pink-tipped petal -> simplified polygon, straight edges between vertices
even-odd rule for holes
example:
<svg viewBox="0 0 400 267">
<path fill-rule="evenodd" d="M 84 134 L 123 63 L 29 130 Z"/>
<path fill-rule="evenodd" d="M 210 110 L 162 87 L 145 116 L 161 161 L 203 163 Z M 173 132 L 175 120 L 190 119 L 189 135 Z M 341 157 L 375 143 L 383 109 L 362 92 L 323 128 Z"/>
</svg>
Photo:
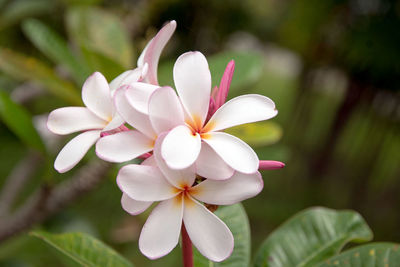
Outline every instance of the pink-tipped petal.
<svg viewBox="0 0 400 267">
<path fill-rule="evenodd" d="M 142 113 L 147 115 L 148 113 L 148 109 L 149 101 L 150 97 L 153 93 L 156 90 L 161 87 L 153 85 L 140 82 L 136 82 L 131 84 L 129 88 L 126 89 L 125 95 L 128 101 L 131 105 L 134 108 L 138 111 Z"/>
<path fill-rule="evenodd" d="M 47 126 L 50 131 L 54 133 L 63 135 L 68 134 L 79 131 L 97 129 L 103 129 L 107 125 L 107 121 L 102 119 L 97 116 L 87 108 L 83 107 L 66 107 L 57 109 L 51 112 L 48 117 Z"/>
<path fill-rule="evenodd" d="M 121 168 L 117 176 L 117 183 L 122 192 L 126 193 L 129 197 L 135 200 L 140 201 L 159 201 L 171 198 L 178 194 L 177 190 L 167 181 L 157 167 L 142 165 L 129 164 Z"/>
<path fill-rule="evenodd" d="M 223 132 L 214 132 L 209 134 L 209 137 L 202 140 L 212 147 L 214 151 L 232 168 L 240 172 L 249 174 L 254 173 L 258 170 L 259 160 L 257 155 L 252 148 L 240 139 L 238 138 Z"/>
<path fill-rule="evenodd" d="M 279 169 L 285 167 L 285 164 L 283 162 L 268 160 L 260 160 L 259 163 L 259 170 L 270 170 Z"/>
<path fill-rule="evenodd" d="M 259 172 L 252 174 L 245 174 L 237 172 L 229 179 L 223 181 L 219 181 L 213 180 L 208 179 L 204 181 L 192 188 L 191 195 L 198 200 L 208 204 L 221 205 L 231 205 L 242 201 L 255 196 L 260 193 L 263 187 L 263 181 Z"/>
<path fill-rule="evenodd" d="M 180 125 L 171 130 L 167 135 L 164 140 L 161 146 L 161 153 L 162 157 L 166 162 L 169 167 L 173 169 L 182 169 L 186 168 L 190 166 L 194 163 L 198 156 L 200 152 L 201 146 L 201 140 L 200 135 L 196 133 L 194 135 L 192 132 L 186 125 Z"/>
<path fill-rule="evenodd" d="M 123 209 L 127 212 L 132 215 L 137 215 L 145 211 L 153 202 L 137 201 L 133 199 L 132 199 L 126 194 L 124 192 L 121 198 L 121 204 Z"/>
<path fill-rule="evenodd" d="M 215 99 L 216 105 L 216 109 L 217 109 L 223 105 L 226 101 L 233 75 L 235 67 L 235 65 L 234 60 L 231 60 L 227 65 L 223 75 L 219 86 L 218 93 Z"/>
<path fill-rule="evenodd" d="M 195 180 L 196 176 L 194 166 L 191 166 L 187 168 L 181 169 L 172 169 L 168 167 L 165 161 L 162 157 L 161 152 L 161 148 L 167 132 L 160 134 L 155 144 L 153 156 L 157 165 L 168 181 L 173 185 L 178 188 L 184 189 L 184 187 L 191 187 Z"/>
<path fill-rule="evenodd" d="M 224 162 L 221 158 L 207 143 L 203 142 L 202 144 L 200 153 L 196 161 L 196 173 L 201 176 L 205 178 L 216 180 L 224 180 L 230 178 L 234 174 L 234 170 Z"/>
<path fill-rule="evenodd" d="M 174 82 L 179 96 L 184 107 L 196 124 L 203 124 L 206 118 L 208 112 L 211 89 L 211 76 L 207 61 L 203 54 L 199 52 L 187 52 L 179 57 L 176 62 L 173 69 Z"/>
<path fill-rule="evenodd" d="M 74 167 L 85 155 L 90 148 L 100 137 L 100 130 L 95 130 L 93 131 L 88 131 L 80 134 L 75 137 L 66 144 L 59 153 L 54 163 L 54 167 L 58 172 L 63 173 L 68 171 Z"/>
<path fill-rule="evenodd" d="M 102 137 L 96 144 L 96 153 L 98 157 L 104 160 L 111 162 L 123 162 L 131 160 L 139 156 L 152 150 L 154 141 L 138 131 L 130 130 L 128 131 L 118 132 L 118 133 Z"/>
<path fill-rule="evenodd" d="M 182 222 L 183 212 L 183 203 L 181 196 L 164 201 L 157 205 L 151 213 L 142 229 L 139 240 L 139 249 L 145 256 L 151 259 L 156 259 L 166 255 L 178 244 Z"/>
<path fill-rule="evenodd" d="M 160 133 L 166 131 L 168 131 L 179 125 L 185 124 L 184 119 L 184 115 L 182 107 L 178 97 L 175 92 L 171 87 L 163 87 L 158 89 L 151 95 L 148 107 L 150 121 L 156 133 Z"/>
<path fill-rule="evenodd" d="M 212 261 L 219 262 L 224 260 L 230 256 L 233 250 L 234 244 L 233 236 L 226 224 L 201 204 L 190 198 L 185 198 L 183 218 L 184 224 L 190 238 L 194 246 L 198 249 L 201 254 Z"/>
<path fill-rule="evenodd" d="M 129 86 L 121 86 L 116 92 L 114 97 L 114 101 L 116 109 L 120 116 L 129 124 L 150 138 L 155 139 L 156 135 L 152 127 L 148 116 L 138 111 L 132 107 L 126 98 L 125 93 Z"/>
<path fill-rule="evenodd" d="M 82 90 L 82 99 L 85 105 L 94 113 L 101 118 L 108 121 L 112 119 L 113 112 L 113 108 L 110 90 L 108 83 L 104 76 L 100 72 L 95 72 L 87 79 L 83 85 Z"/>
<path fill-rule="evenodd" d="M 216 111 L 207 124 L 213 131 L 217 131 L 225 129 L 234 126 L 242 124 L 265 120 L 269 119 L 277 115 L 277 111 L 274 102 L 270 99 L 264 96 L 259 95 L 255 94 L 251 94 L 247 95 L 243 95 L 230 100 L 227 102 Z"/>
<path fill-rule="evenodd" d="M 171 37 L 174 32 L 176 28 L 176 22 L 173 20 L 166 24 L 157 34 L 147 45 L 140 56 L 137 63 L 139 67 L 143 66 L 146 62 L 148 65 L 148 71 L 146 76 L 145 81 L 151 84 L 158 85 L 157 74 L 158 60 L 159 62 L 160 55 L 163 49 Z"/>
</svg>

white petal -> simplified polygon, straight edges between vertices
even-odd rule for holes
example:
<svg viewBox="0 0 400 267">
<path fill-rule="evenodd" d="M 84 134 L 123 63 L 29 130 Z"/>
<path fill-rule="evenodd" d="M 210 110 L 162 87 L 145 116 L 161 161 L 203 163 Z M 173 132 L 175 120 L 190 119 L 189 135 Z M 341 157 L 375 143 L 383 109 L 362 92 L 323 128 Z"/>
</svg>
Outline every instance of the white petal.
<svg viewBox="0 0 400 267">
<path fill-rule="evenodd" d="M 149 101 L 150 97 L 156 89 L 160 88 L 159 86 L 138 82 L 134 82 L 136 83 L 128 84 L 131 86 L 126 90 L 125 95 L 126 97 L 131 106 L 141 113 L 148 114 L 148 109 Z"/>
<path fill-rule="evenodd" d="M 178 97 L 173 89 L 169 87 L 163 87 L 158 89 L 152 94 L 150 98 L 148 107 L 149 117 L 153 127 L 156 132 L 159 133 L 170 130 L 179 125 L 185 124 L 184 119 L 184 115 L 182 107 Z"/>
<path fill-rule="evenodd" d="M 203 54 L 199 52 L 189 52 L 180 56 L 175 63 L 173 70 L 174 81 L 179 96 L 185 109 L 191 116 L 194 122 L 202 124 L 205 121 L 208 111 L 211 89 L 211 76 L 207 61 Z"/>
<path fill-rule="evenodd" d="M 208 122 L 209 126 L 207 127 L 214 131 L 225 129 L 230 127 L 242 124 L 265 120 L 269 119 L 277 115 L 274 102 L 270 99 L 264 96 L 255 94 L 250 94 L 248 95 L 244 95 L 234 98 L 227 102 L 217 110 Z"/>
<path fill-rule="evenodd" d="M 139 112 L 130 105 L 126 98 L 125 93 L 128 87 L 129 86 L 122 86 L 116 91 L 114 98 L 115 106 L 120 116 L 129 124 L 135 128 L 149 137 L 155 139 L 156 135 L 152 127 L 148 116 L 140 112 Z"/>
<path fill-rule="evenodd" d="M 139 249 L 145 256 L 151 259 L 156 259 L 166 255 L 178 244 L 182 222 L 183 212 L 183 202 L 181 197 L 177 197 L 169 200 L 166 200 L 157 205 L 151 213 L 142 229 L 139 240 Z"/>
<path fill-rule="evenodd" d="M 48 118 L 47 125 L 48 129 L 52 132 L 58 134 L 68 134 L 79 131 L 95 129 L 102 129 L 106 126 L 107 122 L 97 116 L 92 112 L 88 109 L 84 107 L 66 107 L 64 108 L 60 108 L 55 110 L 50 113 Z"/>
<path fill-rule="evenodd" d="M 130 198 L 127 194 L 123 193 L 122 197 L 121 198 L 121 204 L 123 209 L 127 212 L 132 215 L 136 215 L 141 213 L 145 211 L 153 202 L 137 201 Z"/>
<path fill-rule="evenodd" d="M 233 250 L 234 244 L 233 236 L 226 224 L 206 208 L 193 199 L 185 198 L 183 220 L 189 236 L 193 244 L 199 251 L 204 256 L 212 261 L 219 262 L 224 260 L 230 256 Z"/>
<path fill-rule="evenodd" d="M 104 131 L 109 131 L 117 128 L 121 126 L 125 122 L 121 116 L 117 113 L 115 113 L 112 119 L 103 130 Z"/>
<path fill-rule="evenodd" d="M 111 95 L 109 86 L 104 76 L 100 72 L 95 72 L 87 79 L 83 85 L 82 90 L 82 98 L 85 105 L 94 113 L 101 118 L 108 121 L 111 120 L 113 113 L 113 109 Z"/>
<path fill-rule="evenodd" d="M 98 157 L 104 160 L 111 162 L 123 162 L 131 160 L 139 156 L 152 150 L 154 141 L 138 131 L 131 130 L 127 131 L 120 132 L 102 137 L 96 144 L 96 153 Z"/>
<path fill-rule="evenodd" d="M 231 205 L 252 197 L 256 195 L 262 190 L 263 186 L 263 181 L 259 172 L 252 174 L 245 174 L 237 172 L 229 179 L 223 181 L 219 181 L 207 179 L 196 186 L 192 188 L 191 192 L 190 192 L 192 196 L 201 201 L 209 204 L 220 205 Z"/>
<path fill-rule="evenodd" d="M 100 137 L 101 131 L 97 130 L 89 131 L 82 133 L 78 135 L 67 143 L 62 149 L 55 160 L 54 167 L 58 172 L 63 173 L 68 171 L 74 167 L 84 156 L 90 148 Z"/>
<path fill-rule="evenodd" d="M 169 39 L 170 39 L 176 28 L 176 21 L 171 21 L 163 27 L 151 41 L 147 45 L 140 56 L 137 63 L 139 67 L 144 65 L 146 62 L 148 65 L 148 72 L 145 80 L 151 84 L 158 85 L 157 76 L 157 70 L 159 58 L 162 51 Z"/>
<path fill-rule="evenodd" d="M 165 177 L 171 184 L 178 188 L 184 189 L 186 187 L 191 187 L 194 182 L 196 177 L 195 170 L 193 165 L 187 168 L 181 169 L 172 169 L 168 167 L 165 161 L 162 157 L 161 152 L 161 147 L 167 133 L 162 133 L 158 138 L 155 144 L 153 156 L 158 166 Z"/>
<path fill-rule="evenodd" d="M 226 133 L 220 132 L 213 132 L 208 134 L 207 138 L 203 138 L 203 141 L 210 145 L 214 150 L 229 166 L 238 171 L 249 174 L 254 173 L 258 170 L 259 160 L 257 155 L 252 148 L 240 139 Z"/>
<path fill-rule="evenodd" d="M 201 146 L 201 140 L 200 135 L 196 133 L 193 135 L 191 130 L 185 125 L 181 125 L 176 127 L 169 132 L 165 138 L 162 144 L 161 149 L 161 154 L 163 158 L 166 162 L 169 167 L 173 169 L 181 169 L 186 168 L 190 166 L 194 163 L 198 156 L 200 152 Z"/>
<path fill-rule="evenodd" d="M 158 168 L 151 166 L 130 164 L 125 166 L 121 168 L 117 176 L 117 183 L 120 189 L 125 193 L 131 198 L 135 200 L 142 201 L 158 201 L 168 199 L 173 197 L 180 192 L 168 182 Z"/>
<path fill-rule="evenodd" d="M 230 178 L 234 174 L 234 170 L 222 160 L 222 159 L 207 143 L 203 142 L 201 146 L 201 150 L 199 155 L 196 161 L 196 173 L 201 176 L 205 178 L 217 180 L 224 180 Z"/>
</svg>

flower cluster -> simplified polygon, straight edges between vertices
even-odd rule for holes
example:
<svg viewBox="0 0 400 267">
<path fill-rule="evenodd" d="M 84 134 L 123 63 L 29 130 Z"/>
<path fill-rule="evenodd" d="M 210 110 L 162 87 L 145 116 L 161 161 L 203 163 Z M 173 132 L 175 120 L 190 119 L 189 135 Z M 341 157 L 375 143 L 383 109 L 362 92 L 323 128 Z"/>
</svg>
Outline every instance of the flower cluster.
<svg viewBox="0 0 400 267">
<path fill-rule="evenodd" d="M 125 162 L 139 157 L 145 159 L 141 164 L 131 164 L 123 166 L 117 175 L 117 184 L 123 193 L 121 201 L 122 206 L 128 213 L 135 215 L 144 211 L 155 202 L 160 202 L 152 211 L 141 232 L 139 246 L 142 253 L 152 259 L 164 256 L 177 245 L 182 227 L 186 230 L 192 242 L 203 255 L 214 261 L 222 261 L 231 255 L 234 244 L 233 236 L 228 227 L 206 206 L 211 205 L 230 205 L 257 195 L 263 189 L 263 181 L 258 170 L 284 167 L 282 162 L 270 161 L 260 161 L 251 147 L 238 138 L 222 131 L 236 125 L 270 119 L 277 114 L 273 101 L 266 97 L 254 94 L 240 96 L 226 101 L 234 69 L 234 61 L 229 62 L 219 86 L 211 91 L 212 83 L 207 60 L 201 52 L 187 52 L 178 58 L 172 71 L 176 90 L 168 86 L 159 86 L 157 78 L 157 67 L 160 54 L 176 28 L 176 21 L 171 21 L 163 27 L 148 44 L 139 58 L 137 68 L 124 72 L 109 84 L 101 73 L 96 72 L 87 79 L 82 88 L 82 98 L 86 107 L 64 107 L 51 112 L 48 119 L 48 129 L 57 134 L 69 134 L 75 132 L 82 132 L 65 145 L 55 160 L 55 169 L 63 173 L 74 167 L 95 143 L 97 156 L 109 162 Z"/>
</svg>

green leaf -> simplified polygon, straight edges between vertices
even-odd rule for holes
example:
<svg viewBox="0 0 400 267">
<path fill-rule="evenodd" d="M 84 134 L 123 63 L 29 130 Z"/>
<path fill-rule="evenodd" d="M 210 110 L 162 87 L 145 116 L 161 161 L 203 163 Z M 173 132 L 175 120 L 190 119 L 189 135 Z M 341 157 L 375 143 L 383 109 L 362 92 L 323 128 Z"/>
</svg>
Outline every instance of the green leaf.
<svg viewBox="0 0 400 267">
<path fill-rule="evenodd" d="M 0 47 L 0 70 L 1 70 L 15 79 L 21 81 L 27 80 L 36 83 L 44 88 L 54 95 L 73 105 L 81 105 L 82 101 L 78 89 L 71 83 L 60 78 L 49 66 L 35 58 L 26 56 L 12 51 L 8 49 Z"/>
<path fill-rule="evenodd" d="M 356 242 L 364 242 L 372 239 L 372 233 L 365 221 L 359 214 L 353 211 L 337 211 L 325 208 L 318 207 L 302 211 L 286 222 L 276 230 L 264 241 L 256 255 L 255 262 L 255 267 L 268 266 L 312 266 L 338 253 L 345 244 L 351 241 Z"/>
<path fill-rule="evenodd" d="M 400 244 L 390 243 L 370 243 L 370 244 L 359 246 L 348 250 L 321 263 L 318 267 L 340 266 L 345 267 L 365 267 L 369 266 L 380 267 L 399 266 L 400 260 Z"/>
<path fill-rule="evenodd" d="M 25 34 L 38 49 L 57 64 L 64 66 L 69 72 L 75 80 L 80 87 L 85 80 L 90 74 L 89 68 L 80 60 L 72 52 L 63 38 L 54 31 L 44 24 L 38 20 L 34 19 L 28 19 L 23 22 L 22 27 Z"/>
<path fill-rule="evenodd" d="M 41 231 L 35 231 L 30 234 L 41 239 L 53 247 L 83 266 L 88 266 L 92 267 L 97 266 L 105 267 L 134 266 L 128 260 L 124 258 L 111 248 L 95 238 L 83 233 L 76 233 L 54 234 Z"/>
<path fill-rule="evenodd" d="M 215 213 L 219 218 L 225 222 L 231 231 L 234 237 L 235 242 L 234 247 L 233 253 L 229 258 L 222 262 L 217 263 L 210 261 L 203 256 L 194 248 L 194 267 L 201 267 L 245 267 L 249 265 L 250 261 L 251 246 L 250 237 L 250 229 L 248 219 L 245 211 L 241 203 L 230 206 L 223 206 L 219 207 Z"/>
<path fill-rule="evenodd" d="M 104 10 L 93 7 L 75 7 L 70 9 L 67 15 L 67 25 L 68 31 L 71 37 L 78 46 L 84 49 L 100 54 L 109 59 L 121 65 L 123 69 L 130 68 L 133 62 L 133 51 L 128 34 L 121 21 L 117 16 Z"/>
<path fill-rule="evenodd" d="M 11 100 L 7 93 L 0 91 L 0 116 L 5 125 L 20 138 L 23 142 L 32 147 L 41 151 L 45 151 L 45 147 L 39 135 L 33 125 L 31 116 L 27 110 L 21 106 L 17 104 Z"/>
<path fill-rule="evenodd" d="M 259 122 L 246 124 L 232 127 L 224 131 L 235 136 L 241 139 L 250 145 L 254 147 L 264 146 L 276 143 L 281 139 L 282 135 L 282 129 L 277 123 L 269 121 L 265 121 L 263 122 Z"/>
</svg>

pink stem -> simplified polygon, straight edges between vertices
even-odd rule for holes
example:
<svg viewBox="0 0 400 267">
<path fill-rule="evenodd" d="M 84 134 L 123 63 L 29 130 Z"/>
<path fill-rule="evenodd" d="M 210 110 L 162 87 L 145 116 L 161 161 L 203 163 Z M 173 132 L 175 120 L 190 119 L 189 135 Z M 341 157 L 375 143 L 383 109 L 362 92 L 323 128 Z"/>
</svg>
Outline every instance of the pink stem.
<svg viewBox="0 0 400 267">
<path fill-rule="evenodd" d="M 270 170 L 279 169 L 285 167 L 285 164 L 281 162 L 277 161 L 267 160 L 260 160 L 259 163 L 259 170 Z"/>
<path fill-rule="evenodd" d="M 192 244 L 185 227 L 183 223 L 182 224 L 181 232 L 182 236 L 182 248 L 183 262 L 183 266 L 186 267 L 193 267 L 193 255 Z"/>
</svg>

